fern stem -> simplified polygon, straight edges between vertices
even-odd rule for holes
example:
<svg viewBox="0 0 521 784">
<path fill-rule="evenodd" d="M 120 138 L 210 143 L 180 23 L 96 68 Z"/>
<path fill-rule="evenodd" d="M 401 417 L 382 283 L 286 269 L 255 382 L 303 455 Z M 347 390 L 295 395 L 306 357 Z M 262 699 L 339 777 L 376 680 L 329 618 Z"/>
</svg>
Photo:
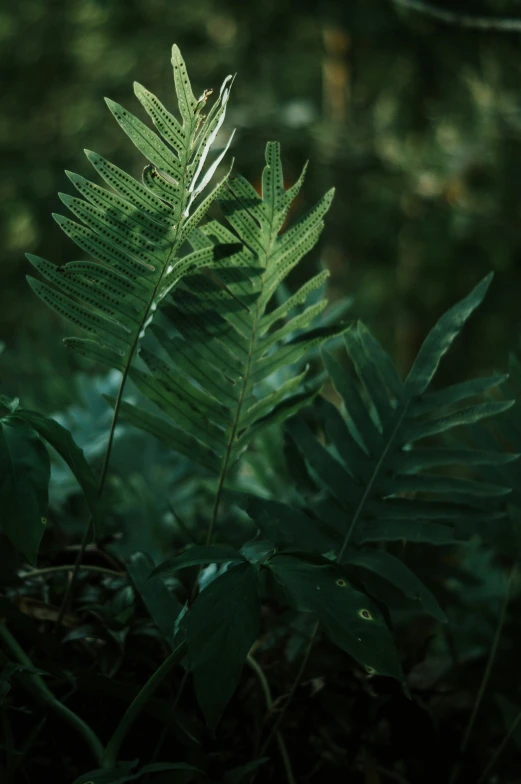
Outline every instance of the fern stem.
<svg viewBox="0 0 521 784">
<path fill-rule="evenodd" d="M 131 362 L 139 339 L 139 333 L 137 333 L 129 355 L 129 359 L 127 365 L 124 370 L 115 405 L 106 449 L 102 469 L 100 475 L 97 494 L 98 501 L 103 492 L 107 476 L 115 433 L 116 426 L 125 386 L 129 371 Z M 71 576 L 63 597 L 59 612 L 56 621 L 55 628 L 58 628 L 61 623 L 70 603 L 74 587 L 87 545 L 94 532 L 94 520 L 91 515 L 85 529 L 73 567 Z M 144 323 L 148 314 L 148 308 L 142 323 Z"/>
<path fill-rule="evenodd" d="M 280 730 L 281 725 L 285 717 L 287 710 L 293 699 L 300 684 L 317 636 L 319 628 L 319 622 L 317 620 L 312 631 L 301 665 L 294 680 L 287 698 L 272 727 L 270 732 L 259 753 L 259 757 L 263 757 L 270 745 L 273 739 Z"/>
<path fill-rule="evenodd" d="M 124 392 L 133 359 L 153 305 L 172 255 L 176 250 L 177 239 L 182 223 L 181 219 L 177 224 L 170 252 L 150 297 L 148 305 L 144 313 L 129 351 L 127 362 L 122 372 L 122 377 L 115 403 L 103 464 L 99 480 L 97 496 L 99 500 L 103 492 L 108 472 L 117 423 Z M 94 521 L 91 515 L 84 533 L 76 559 L 70 581 L 64 595 L 56 623 L 56 629 L 61 622 L 69 604 L 74 586 L 87 544 L 94 531 Z"/>
<path fill-rule="evenodd" d="M 65 565 L 61 565 L 32 570 L 21 575 L 21 579 L 26 580 L 57 573 L 70 571 L 74 569 L 74 564 L 67 564 Z M 119 572 L 108 568 L 91 565 L 80 565 L 80 569 L 84 571 L 88 571 L 101 574 L 103 575 L 121 578 L 126 576 L 126 572 Z"/>
<path fill-rule="evenodd" d="M 468 745 L 483 698 L 486 689 L 492 672 L 506 618 L 511 592 L 511 587 L 516 569 L 514 564 L 511 569 L 508 579 L 504 598 L 497 626 L 494 635 L 490 652 L 473 708 L 460 748 L 460 757 L 464 754 Z M 449 784 L 454 784 L 458 778 L 461 766 L 460 761 L 455 765 L 450 779 Z"/>
<path fill-rule="evenodd" d="M 249 653 L 247 657 L 247 662 L 252 669 L 256 674 L 258 678 L 265 697 L 266 705 L 269 713 L 271 714 L 273 710 L 273 701 L 269 684 L 262 668 L 255 658 Z M 283 736 L 280 730 L 276 730 L 276 738 L 286 775 L 287 780 L 289 784 L 296 784 L 292 769 L 291 762 Z"/>
<path fill-rule="evenodd" d="M 488 764 L 478 780 L 477 784 L 484 784 L 485 781 L 495 765 L 498 759 L 503 752 L 518 726 L 521 722 L 521 710 L 517 715 L 505 736 L 500 744 L 497 748 Z"/>
<path fill-rule="evenodd" d="M 4 622 L 0 622 L 0 638 L 18 663 L 32 671 L 20 683 L 41 703 L 47 706 L 58 715 L 81 735 L 90 749 L 97 763 L 100 764 L 104 753 L 103 745 L 91 727 L 59 700 L 55 696 L 48 687 L 40 675 L 34 672 L 35 668 L 31 660 L 15 639 Z"/>
<path fill-rule="evenodd" d="M 390 449 L 407 413 L 411 400 L 410 396 L 405 402 L 391 434 L 379 458 L 369 481 L 366 486 L 362 497 L 355 512 L 336 559 L 336 561 L 340 564 L 354 532 L 365 503 L 371 493 L 373 485 L 376 480 L 379 471 Z"/>
<path fill-rule="evenodd" d="M 245 394 L 246 387 L 252 359 L 252 351 L 255 340 L 259 306 L 258 301 L 257 303 L 248 356 L 247 366 L 244 373 L 241 391 L 237 404 L 235 416 L 227 446 L 225 455 L 218 483 L 211 521 L 206 536 L 205 544 L 210 546 L 217 519 L 223 488 L 227 473 L 233 442 L 236 435 Z"/>
<path fill-rule="evenodd" d="M 116 765 L 120 748 L 127 734 L 143 709 L 146 703 L 153 695 L 170 672 L 183 658 L 186 652 L 186 643 L 184 642 L 175 648 L 144 685 L 127 709 L 106 747 L 102 761 L 102 768 L 113 769 Z"/>
</svg>

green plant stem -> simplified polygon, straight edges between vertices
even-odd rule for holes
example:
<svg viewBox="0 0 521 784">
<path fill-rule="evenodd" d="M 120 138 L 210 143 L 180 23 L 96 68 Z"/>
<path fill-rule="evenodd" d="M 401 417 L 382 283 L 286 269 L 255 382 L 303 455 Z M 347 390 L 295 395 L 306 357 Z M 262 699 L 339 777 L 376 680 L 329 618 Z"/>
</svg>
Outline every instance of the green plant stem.
<svg viewBox="0 0 521 784">
<path fill-rule="evenodd" d="M 517 715 L 508 731 L 500 744 L 497 748 L 491 759 L 478 780 L 477 784 L 484 784 L 484 783 L 510 740 L 515 731 L 521 722 L 521 710 Z"/>
<path fill-rule="evenodd" d="M 102 768 L 113 769 L 116 765 L 120 748 L 125 737 L 143 709 L 146 703 L 153 695 L 170 672 L 183 658 L 186 652 L 186 641 L 175 648 L 144 685 L 127 709 L 106 747 L 102 761 Z"/>
<path fill-rule="evenodd" d="M 319 629 L 319 622 L 316 621 L 302 662 L 286 700 L 274 723 L 270 732 L 260 751 L 259 757 L 263 757 L 265 754 L 273 739 L 279 731 L 287 710 L 293 699 L 302 679 L 306 667 Z"/>
<path fill-rule="evenodd" d="M 67 565 L 61 565 L 32 570 L 21 575 L 21 579 L 26 580 L 48 575 L 51 574 L 70 571 L 74 569 L 74 564 L 69 564 Z M 120 572 L 110 569 L 93 565 L 85 565 L 81 564 L 78 568 L 84 571 L 89 571 L 109 576 L 121 578 L 126 576 L 126 572 Z"/>
<path fill-rule="evenodd" d="M 128 375 L 133 354 L 137 344 L 137 337 L 130 353 L 130 358 L 128 363 L 124 370 L 115 405 L 106 449 L 98 486 L 97 496 L 98 500 L 102 495 L 107 475 L 115 433 L 116 426 L 125 386 Z M 94 520 L 91 515 L 85 529 L 73 567 L 71 576 L 63 597 L 59 612 L 56 620 L 55 629 L 59 627 L 68 608 L 72 595 L 73 590 L 87 545 L 94 533 Z"/>
<path fill-rule="evenodd" d="M 501 636 L 505 622 L 510 598 L 511 588 L 516 569 L 514 564 L 511 569 L 508 579 L 505 595 L 496 629 L 494 635 L 490 652 L 473 708 L 471 715 L 468 722 L 460 748 L 460 757 L 464 754 L 468 745 L 474 726 L 490 677 L 494 664 L 498 649 Z M 457 762 L 452 772 L 449 784 L 454 784 L 459 776 L 461 763 Z"/>
<path fill-rule="evenodd" d="M 517 32 L 521 31 L 521 19 L 511 18 L 504 18 L 481 16 L 462 14 L 443 9 L 419 0 L 391 0 L 396 5 L 429 16 L 444 23 L 469 29 L 486 30 L 496 30 L 506 32 Z"/>
<path fill-rule="evenodd" d="M 115 403 L 104 459 L 99 481 L 97 496 L 98 501 L 103 492 L 107 476 L 119 413 L 126 384 L 134 355 L 138 347 L 140 337 L 148 318 L 172 255 L 175 251 L 177 240 L 183 222 L 181 219 L 177 224 L 173 241 L 166 261 L 152 293 L 147 307 L 130 348 L 127 362 L 122 372 L 122 377 Z M 61 622 L 69 604 L 74 586 L 87 544 L 94 532 L 94 520 L 91 516 L 85 530 L 75 562 L 69 583 L 65 592 L 56 623 L 56 629 Z M 184 169 L 186 174 L 187 164 Z"/>
<path fill-rule="evenodd" d="M 361 499 L 353 515 L 351 522 L 347 531 L 336 559 L 339 564 L 342 564 L 343 557 L 347 549 L 358 523 L 366 502 L 369 497 L 380 470 L 389 451 L 394 444 L 394 440 L 408 412 L 411 401 L 410 397 L 405 402 L 388 440 L 378 460 L 370 478 L 366 485 Z"/>
<path fill-rule="evenodd" d="M 247 657 L 247 662 L 252 669 L 256 674 L 258 678 L 265 697 L 265 700 L 268 711 L 271 714 L 273 710 L 273 701 L 269 684 L 262 668 L 255 658 L 249 653 Z M 295 784 L 295 780 L 292 769 L 291 762 L 283 736 L 279 729 L 276 733 L 276 739 L 286 775 L 287 780 L 289 784 Z"/>
<path fill-rule="evenodd" d="M 39 674 L 31 672 L 22 680 L 22 685 L 26 687 L 38 701 L 47 706 L 57 714 L 81 735 L 90 749 L 97 763 L 101 764 L 104 752 L 103 745 L 93 730 L 80 717 L 59 701 L 47 686 Z M 6 647 L 17 662 L 27 668 L 34 671 L 35 667 L 30 659 L 12 635 L 5 623 L 0 623 L 0 638 Z"/>
</svg>

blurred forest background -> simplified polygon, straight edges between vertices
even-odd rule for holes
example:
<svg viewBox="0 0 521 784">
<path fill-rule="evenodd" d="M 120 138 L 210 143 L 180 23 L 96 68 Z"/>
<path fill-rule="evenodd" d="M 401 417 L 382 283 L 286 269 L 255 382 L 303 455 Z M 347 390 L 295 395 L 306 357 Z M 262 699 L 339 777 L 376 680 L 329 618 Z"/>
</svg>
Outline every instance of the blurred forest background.
<svg viewBox="0 0 521 784">
<path fill-rule="evenodd" d="M 220 85 L 226 74 L 237 72 L 225 130 L 237 129 L 233 147 L 236 168 L 255 182 L 259 179 L 266 139 L 281 140 L 284 164 L 295 179 L 306 158 L 312 162 L 298 210 L 304 210 L 332 185 L 337 190 L 320 249 L 310 254 L 300 274 L 307 277 L 320 262 L 331 268 L 331 297 L 353 296 L 351 315 L 365 319 L 405 372 L 422 338 L 441 312 L 466 293 L 491 268 L 497 276 L 488 299 L 447 362 L 440 380 L 506 368 L 508 352 L 517 346 L 521 325 L 521 33 L 449 24 L 390 0 L 350 0 L 343 2 L 264 0 L 258 3 L 202 0 L 148 0 L 59 2 L 54 0 L 4 0 L 0 12 L 0 53 L 2 112 L 0 117 L 2 253 L 0 272 L 0 340 L 4 342 L 2 391 L 46 412 L 71 401 L 74 393 L 69 379 L 79 360 L 63 349 L 60 338 L 74 331 L 39 302 L 25 282 L 27 250 L 61 264 L 76 257 L 74 246 L 50 217 L 63 210 L 57 191 L 73 192 L 64 170 L 69 169 L 96 179 L 81 150 L 92 149 L 139 177 L 144 162 L 113 120 L 103 101 L 105 94 L 143 116 L 131 87 L 137 79 L 172 108 L 174 96 L 170 62 L 170 44 L 178 43 L 187 62 L 195 93 Z M 521 18 L 520 0 L 459 0 L 448 5 L 432 3 L 455 14 Z"/>
</svg>

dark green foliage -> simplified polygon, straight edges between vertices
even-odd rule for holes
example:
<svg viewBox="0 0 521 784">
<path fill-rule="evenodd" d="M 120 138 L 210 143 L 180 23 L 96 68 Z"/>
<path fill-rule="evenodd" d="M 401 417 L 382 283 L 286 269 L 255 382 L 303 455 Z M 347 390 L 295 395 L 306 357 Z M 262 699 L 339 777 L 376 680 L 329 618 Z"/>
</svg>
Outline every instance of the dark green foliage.
<svg viewBox="0 0 521 784">
<path fill-rule="evenodd" d="M 293 607 L 298 610 L 315 614 L 328 637 L 337 645 L 352 656 L 370 672 L 394 677 L 404 681 L 399 659 L 389 630 L 377 606 L 366 596 L 353 588 L 346 579 L 345 571 L 333 563 L 311 564 L 294 556 L 278 555 L 270 560 L 269 567 L 283 586 Z"/>
<path fill-rule="evenodd" d="M 186 552 L 181 554 L 170 560 L 163 563 L 153 571 L 154 576 L 159 575 L 167 575 L 176 571 L 182 569 L 195 565 L 201 565 L 211 563 L 218 564 L 243 560 L 241 554 L 233 548 L 225 545 L 214 545 L 198 546 L 196 545 L 189 548 Z"/>
<path fill-rule="evenodd" d="M 78 447 L 68 430 L 51 418 L 43 416 L 37 412 L 19 408 L 17 415 L 30 425 L 46 443 L 53 447 L 66 463 L 75 477 L 83 492 L 90 511 L 93 517 L 96 518 L 96 510 L 97 488 L 93 473 L 86 461 L 83 450 Z"/>
<path fill-rule="evenodd" d="M 154 565 L 150 557 L 143 553 L 135 553 L 128 561 L 127 568 L 129 575 L 137 591 L 140 595 L 152 619 L 168 643 L 174 648 L 175 623 L 182 610 L 182 606 L 175 596 L 168 590 L 163 581 L 153 576 Z"/>
<path fill-rule="evenodd" d="M 13 414 L 0 419 L 0 467 L 2 506 L 1 518 L 1 528 L 11 541 L 31 563 L 35 563 L 41 539 L 47 523 L 48 493 L 48 486 L 50 475 L 50 461 L 45 446 L 35 430 L 22 419 Z"/>
<path fill-rule="evenodd" d="M 366 515 L 372 526 L 382 525 L 382 539 L 393 521 L 416 519 L 420 528 L 424 519 L 457 526 L 459 516 L 479 522 L 485 514 L 479 508 L 481 498 L 500 498 L 510 492 L 510 487 L 422 472 L 450 464 L 464 466 L 479 464 L 497 465 L 515 457 L 492 451 L 473 454 L 472 450 L 416 449 L 410 445 L 428 436 L 438 435 L 456 426 L 467 425 L 507 410 L 514 404 L 512 400 L 477 403 L 453 409 L 460 400 L 477 395 L 476 382 L 467 382 L 439 392 L 425 393 L 440 360 L 466 319 L 481 300 L 490 280 L 486 280 L 468 297 L 446 314 L 427 338 L 406 381 L 400 382 L 388 357 L 363 327 L 353 328 L 346 337 L 346 347 L 356 369 L 356 376 L 349 374 L 329 355 L 325 354 L 324 359 L 345 406 L 346 418 L 342 418 L 332 405 L 321 399 L 316 411 L 340 458 L 336 457 L 315 439 L 302 421 L 294 420 L 287 427 L 322 484 L 331 495 L 331 505 L 341 504 L 349 513 L 341 559 L 352 537 L 356 540 L 363 533 Z M 504 381 L 505 376 L 498 376 L 479 386 L 489 388 Z M 410 494 L 421 494 L 418 500 L 405 497 Z"/>
<path fill-rule="evenodd" d="M 71 338 L 65 342 L 84 356 L 127 373 L 140 343 L 158 305 L 184 274 L 202 267 L 220 266 L 224 254 L 214 253 L 212 248 L 181 257 L 179 251 L 226 182 L 221 182 L 210 196 L 191 210 L 194 199 L 206 186 L 215 168 L 215 162 L 203 178 L 201 171 L 217 129 L 224 119 L 230 89 L 225 84 L 205 123 L 202 115 L 207 99 L 206 93 L 198 100 L 194 98 L 178 46 L 172 49 L 174 80 L 183 124 L 164 108 L 157 98 L 136 83 L 135 92 L 159 131 L 159 136 L 121 106 L 107 99 L 107 104 L 124 131 L 153 166 L 144 170 L 143 185 L 97 154 L 87 151 L 87 157 L 98 173 L 117 194 L 105 190 L 76 174 L 69 173 L 70 179 L 84 199 L 61 195 L 62 201 L 83 223 L 78 224 L 60 215 L 54 216 L 59 225 L 80 247 L 95 258 L 94 262 L 72 262 L 59 267 L 29 253 L 29 261 L 53 286 L 30 277 L 29 281 L 36 294 L 61 315 L 90 333 L 90 340 Z"/>
<path fill-rule="evenodd" d="M 188 666 L 193 674 L 195 692 L 209 728 L 213 733 L 225 707 L 238 684 L 244 661 L 259 632 L 260 616 L 260 601 L 257 584 L 257 572 L 253 566 L 247 563 L 234 565 L 214 580 L 199 595 L 188 613 L 186 624 Z"/>
<path fill-rule="evenodd" d="M 192 772 L 193 775 L 189 777 L 184 777 L 180 780 L 187 783 L 194 780 L 196 774 L 201 771 L 190 765 L 183 763 L 153 763 L 149 765 L 145 765 L 136 772 L 132 772 L 137 765 L 134 763 L 125 763 L 113 771 L 99 770 L 94 770 L 81 776 L 75 780 L 74 784 L 110 784 L 126 784 L 126 782 L 135 781 L 147 775 L 169 771 L 185 771 Z M 170 782 L 176 779 L 170 778 Z"/>
<path fill-rule="evenodd" d="M 348 551 L 346 563 L 373 572 L 399 589 L 403 594 L 420 603 L 424 610 L 440 621 L 447 621 L 446 617 L 432 593 L 403 562 L 384 550 L 364 548 L 358 551 Z"/>
<path fill-rule="evenodd" d="M 40 543 L 47 523 L 48 489 L 50 474 L 50 460 L 44 442 L 53 447 L 60 455 L 72 471 L 84 493 L 91 512 L 95 517 L 96 491 L 95 480 L 82 451 L 75 443 L 70 433 L 54 420 L 32 411 L 18 408 L 18 401 L 9 402 L 4 399 L 1 405 L 5 414 L 0 420 L 0 466 L 2 507 L 0 527 L 14 545 L 31 563 L 35 563 Z"/>
<path fill-rule="evenodd" d="M 295 220 L 288 214 L 301 195 L 304 173 L 290 186 L 284 179 L 278 142 L 269 142 L 259 185 L 230 172 L 201 200 L 232 139 L 205 170 L 207 156 L 224 122 L 232 79 L 228 76 L 206 117 L 207 91 L 196 99 L 177 46 L 173 48 L 178 118 L 138 83 L 134 90 L 158 133 L 111 99 L 106 102 L 122 129 L 148 161 L 139 182 L 95 153 L 87 154 L 108 189 L 69 173 L 82 199 L 60 196 L 81 224 L 58 215 L 59 226 L 94 259 L 56 266 L 31 253 L 28 259 L 48 282 L 29 281 L 39 297 L 91 335 L 65 339 L 68 346 L 116 371 L 99 384 L 114 413 L 89 404 L 54 420 L 2 397 L 0 416 L 0 499 L 3 503 L 0 616 L 0 699 L 3 734 L 0 777 L 11 784 L 30 778 L 45 744 L 65 729 L 75 739 L 55 745 L 67 781 L 115 784 L 129 781 L 252 782 L 256 775 L 291 781 L 367 776 L 420 780 L 415 736 L 402 750 L 400 714 L 413 735 L 421 714 L 437 725 L 432 748 L 461 732 L 462 718 L 446 721 L 448 700 L 464 707 L 478 688 L 476 711 L 494 667 L 482 678 L 473 671 L 477 657 L 516 650 L 508 601 L 517 598 L 516 570 L 512 569 L 505 594 L 500 557 L 509 562 L 519 554 L 518 458 L 521 451 L 521 426 L 511 393 L 500 390 L 507 377 L 497 373 L 449 384 L 436 376 L 440 362 L 486 294 L 492 274 L 444 314 L 425 339 L 404 381 L 394 362 L 363 324 L 344 325 L 345 300 L 327 310 L 327 268 L 305 280 L 298 263 L 317 245 L 333 191 Z M 511 704 L 498 658 L 493 719 L 517 726 L 518 675 Z M 63 479 L 63 461 L 73 473 L 87 504 Z M 435 780 L 449 781 L 449 766 L 432 762 Z M 464 700 L 453 683 L 468 677 Z M 83 382 L 86 401 L 97 383 Z"/>
<path fill-rule="evenodd" d="M 306 389 L 303 383 L 308 369 L 290 376 L 275 390 L 264 382 L 279 369 L 300 363 L 309 352 L 347 329 L 343 324 L 307 329 L 320 315 L 328 304 L 324 297 L 288 320 L 287 316 L 324 283 L 327 271 L 318 274 L 282 305 L 267 310 L 278 288 L 305 254 L 315 246 L 323 227 L 323 218 L 331 203 L 333 192 L 329 192 L 302 218 L 285 232 L 280 233 L 289 210 L 302 185 L 305 172 L 291 188 L 285 190 L 279 145 L 269 142 L 266 148 L 266 164 L 262 176 L 262 198 L 242 176 L 232 177 L 217 198 L 231 229 L 215 221 L 208 222 L 188 237 L 195 253 L 211 253 L 222 244 L 231 246 L 239 240 L 242 248 L 219 274 L 220 285 L 213 278 L 187 274 L 172 298 L 168 310 L 169 323 L 166 328 L 156 327 L 154 332 L 170 359 L 170 364 L 144 348 L 141 353 L 150 373 L 134 368 L 129 375 L 142 393 L 159 407 L 166 420 L 133 405 L 123 404 L 122 412 L 126 419 L 160 438 L 171 447 L 224 478 L 249 444 L 269 426 L 278 424 L 312 401 L 318 390 L 316 382 Z"/>
</svg>

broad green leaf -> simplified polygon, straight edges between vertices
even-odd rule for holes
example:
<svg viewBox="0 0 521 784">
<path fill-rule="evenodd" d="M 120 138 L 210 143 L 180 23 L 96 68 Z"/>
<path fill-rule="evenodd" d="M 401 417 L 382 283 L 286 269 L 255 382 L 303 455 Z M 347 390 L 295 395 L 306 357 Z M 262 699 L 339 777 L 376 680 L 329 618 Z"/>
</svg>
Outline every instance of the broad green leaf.
<svg viewBox="0 0 521 784">
<path fill-rule="evenodd" d="M 174 595 L 166 586 L 163 580 L 153 576 L 154 564 L 150 556 L 144 553 L 136 553 L 130 556 L 127 565 L 127 570 L 134 586 L 141 597 L 152 619 L 168 643 L 174 648 L 175 623 L 183 608 L 181 604 Z"/>
<path fill-rule="evenodd" d="M 314 520 L 303 512 L 287 504 L 277 501 L 259 497 L 252 494 L 238 493 L 228 493 L 227 497 L 245 510 L 250 517 L 258 526 L 266 537 L 279 547 L 298 547 L 303 550 L 309 549 L 313 552 L 324 553 L 334 549 L 339 540 L 339 535 L 318 520 Z"/>
<path fill-rule="evenodd" d="M 276 555 L 269 562 L 269 567 L 286 592 L 290 603 L 296 610 L 315 614 L 326 635 L 337 645 L 370 671 L 396 678 L 402 682 L 404 678 L 392 636 L 377 606 L 366 596 L 353 588 L 347 580 L 344 570 L 335 564 L 326 562 L 322 565 L 313 564 L 291 556 Z"/>
<path fill-rule="evenodd" d="M 243 556 L 233 547 L 226 545 L 195 545 L 191 546 L 185 551 L 177 556 L 162 563 L 152 571 L 152 576 L 165 576 L 181 569 L 196 565 L 202 565 L 212 563 L 221 563 L 243 561 Z"/>
<path fill-rule="evenodd" d="M 357 551 L 348 551 L 345 562 L 376 573 L 399 589 L 406 596 L 420 603 L 426 611 L 438 620 L 444 622 L 448 621 L 445 614 L 432 593 L 402 561 L 383 550 L 377 549 L 365 549 Z"/>
<path fill-rule="evenodd" d="M 277 551 L 272 541 L 256 539 L 245 543 L 241 548 L 241 553 L 247 561 L 253 564 L 265 564 L 272 556 Z"/>
<path fill-rule="evenodd" d="M 0 527 L 13 544 L 33 565 L 36 561 L 37 554 L 47 521 L 48 489 L 50 474 L 50 461 L 46 447 L 35 430 L 26 421 L 14 414 L 0 420 Z"/>
<path fill-rule="evenodd" d="M 96 520 L 97 481 L 85 458 L 83 451 L 74 441 L 70 432 L 53 419 L 42 415 L 35 411 L 20 409 L 15 414 L 31 426 L 39 435 L 45 441 L 56 450 L 69 467 L 77 480 L 83 492 L 93 519 Z"/>
<path fill-rule="evenodd" d="M 186 621 L 187 637 L 187 656 L 188 666 L 193 675 L 196 696 L 209 728 L 213 732 L 240 679 L 244 661 L 258 634 L 260 619 L 260 602 L 257 583 L 257 573 L 255 567 L 248 563 L 242 563 L 232 567 L 209 584 L 198 596 L 188 613 Z"/>
</svg>

